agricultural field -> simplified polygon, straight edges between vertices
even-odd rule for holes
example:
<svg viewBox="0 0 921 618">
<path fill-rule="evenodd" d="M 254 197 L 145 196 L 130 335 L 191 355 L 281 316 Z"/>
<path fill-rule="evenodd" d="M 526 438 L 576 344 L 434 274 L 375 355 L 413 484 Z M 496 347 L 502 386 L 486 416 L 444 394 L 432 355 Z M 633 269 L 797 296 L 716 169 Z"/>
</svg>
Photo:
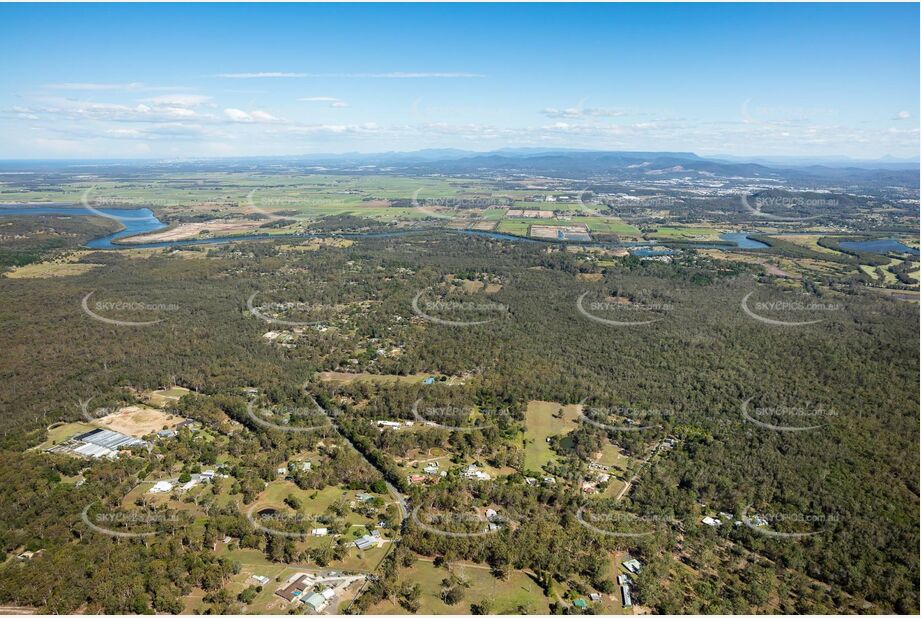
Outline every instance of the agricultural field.
<svg viewBox="0 0 921 618">
<path fill-rule="evenodd" d="M 645 234 L 646 238 L 660 240 L 677 240 L 703 242 L 714 241 L 719 240 L 720 232 L 716 229 L 704 227 L 694 227 L 658 226 L 655 231 Z"/>
</svg>

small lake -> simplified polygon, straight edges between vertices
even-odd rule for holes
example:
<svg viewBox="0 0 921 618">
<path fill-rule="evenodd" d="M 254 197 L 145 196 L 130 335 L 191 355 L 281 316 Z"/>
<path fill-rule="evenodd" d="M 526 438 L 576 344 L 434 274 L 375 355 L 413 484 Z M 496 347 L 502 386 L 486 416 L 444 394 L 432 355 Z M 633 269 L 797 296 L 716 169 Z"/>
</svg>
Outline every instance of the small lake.
<svg viewBox="0 0 921 618">
<path fill-rule="evenodd" d="M 890 253 L 907 253 L 913 255 L 919 255 L 919 251 L 905 245 L 899 241 L 894 239 L 871 239 L 873 240 L 855 241 L 843 241 L 839 243 L 841 248 L 863 252 L 883 254 Z"/>
<path fill-rule="evenodd" d="M 724 233 L 720 234 L 720 240 L 725 241 L 734 242 L 739 249 L 760 249 L 769 248 L 769 245 L 759 241 L 750 238 L 748 233 Z"/>
</svg>

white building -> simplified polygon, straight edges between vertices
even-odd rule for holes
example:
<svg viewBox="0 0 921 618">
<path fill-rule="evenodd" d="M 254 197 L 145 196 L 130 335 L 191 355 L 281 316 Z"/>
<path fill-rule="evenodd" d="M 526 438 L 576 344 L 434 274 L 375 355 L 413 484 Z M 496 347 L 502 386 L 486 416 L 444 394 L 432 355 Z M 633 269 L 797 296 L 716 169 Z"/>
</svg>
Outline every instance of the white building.
<svg viewBox="0 0 921 618">
<path fill-rule="evenodd" d="M 165 493 L 171 491 L 173 488 L 173 484 L 168 481 L 157 481 L 154 485 L 147 493 Z"/>
</svg>

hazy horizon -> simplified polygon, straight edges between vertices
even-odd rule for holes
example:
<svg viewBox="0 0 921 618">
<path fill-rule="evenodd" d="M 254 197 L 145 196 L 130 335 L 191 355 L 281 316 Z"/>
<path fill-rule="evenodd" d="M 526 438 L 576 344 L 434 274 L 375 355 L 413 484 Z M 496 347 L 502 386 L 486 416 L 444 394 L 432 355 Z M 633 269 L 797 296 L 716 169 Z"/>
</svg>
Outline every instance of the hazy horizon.
<svg viewBox="0 0 921 618">
<path fill-rule="evenodd" d="M 450 148 L 487 152 L 512 147 L 568 148 L 607 151 L 687 151 L 703 156 L 882 159 L 918 159 L 918 5 L 447 5 L 411 5 L 261 5 L 257 10 L 241 5 L 151 5 L 61 6 L 51 13 L 35 5 L 6 5 L 0 8 L 0 27 L 11 59 L 0 68 L 0 125 L 6 138 L 0 146 L 1 159 L 119 159 L 242 157 L 397 152 Z"/>
</svg>

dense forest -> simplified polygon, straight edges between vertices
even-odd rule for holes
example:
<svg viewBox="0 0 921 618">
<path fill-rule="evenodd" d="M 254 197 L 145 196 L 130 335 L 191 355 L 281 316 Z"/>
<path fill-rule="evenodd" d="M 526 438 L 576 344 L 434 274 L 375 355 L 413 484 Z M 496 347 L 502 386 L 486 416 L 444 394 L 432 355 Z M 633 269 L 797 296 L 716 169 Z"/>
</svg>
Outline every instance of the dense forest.
<svg viewBox="0 0 921 618">
<path fill-rule="evenodd" d="M 648 564 L 637 582 L 637 600 L 659 612 L 916 612 L 918 608 L 918 306 L 869 293 L 857 285 L 826 286 L 810 280 L 780 286 L 755 266 L 684 253 L 669 263 L 626 258 L 606 264 L 557 247 L 435 232 L 402 239 L 362 239 L 349 246 L 300 251 L 282 242 L 238 243 L 211 248 L 89 253 L 81 260 L 104 265 L 79 276 L 28 280 L 0 278 L 0 375 L 6 388 L 0 390 L 0 541 L 5 552 L 43 549 L 42 559 L 0 565 L 0 603 L 33 606 L 49 612 L 177 612 L 193 586 L 212 594 L 212 611 L 230 608 L 218 592 L 238 567 L 210 551 L 214 539 L 229 533 L 275 560 L 326 560 L 320 555 L 297 556 L 292 544 L 251 531 L 241 509 L 210 504 L 207 525 L 181 528 L 151 539 L 108 539 L 86 532 L 79 515 L 88 504 L 115 504 L 140 476 L 184 460 L 209 461 L 226 452 L 237 462 L 229 472 L 242 505 L 250 504 L 289 455 L 327 440 L 358 448 L 327 450 L 323 469 L 294 479 L 303 489 L 343 482 L 384 495 L 386 478 L 428 512 L 463 512 L 498 504 L 517 522 L 488 537 L 456 538 L 434 535 L 407 520 L 389 562 L 406 569 L 416 556 L 484 563 L 500 577 L 512 567 L 530 573 L 546 594 L 576 573 L 599 591 L 616 589 L 600 558 L 604 552 L 628 551 Z M 664 411 L 650 433 L 607 431 L 583 423 L 574 433 L 560 468 L 584 466 L 586 456 L 608 441 L 638 459 L 654 441 L 674 435 L 678 445 L 644 472 L 617 511 L 669 520 L 642 538 L 597 536 L 574 519 L 587 498 L 569 486 L 527 487 L 517 437 L 528 400 Z M 176 410 L 212 428 L 219 439 L 207 448 L 181 436 L 172 450 L 92 463 L 25 450 L 45 440 L 50 423 L 80 420 L 79 400 L 110 407 L 131 400 L 125 393 L 171 384 L 193 389 Z M 394 459 L 411 450 L 435 447 L 516 473 L 482 485 L 451 475 L 431 488 L 408 487 Z M 275 431 L 249 419 L 244 387 L 258 387 L 266 405 L 303 405 L 308 394 L 335 415 L 336 431 L 315 434 Z M 271 327 L 253 316 L 246 302 L 256 292 L 263 307 L 285 302 L 320 307 L 325 328 L 303 328 L 294 347 L 267 345 L 262 336 Z M 775 327 L 749 318 L 739 305 L 750 291 L 760 299 L 799 297 L 844 307 L 803 328 Z M 371 421 L 382 418 L 410 420 L 419 397 L 443 407 L 474 405 L 484 414 L 465 433 L 438 429 L 403 434 L 378 432 Z M 422 320 L 411 308 L 420 291 L 444 301 L 471 299 L 504 305 L 508 313 L 477 326 L 453 328 Z M 612 297 L 669 308 L 643 327 L 615 328 L 584 319 L 575 303 L 585 293 L 598 302 Z M 699 525 L 705 506 L 710 510 L 821 516 L 821 521 L 778 522 L 776 530 L 820 533 L 797 540 L 770 538 L 744 526 L 713 529 Z M 749 399 L 762 410 L 820 406 L 833 411 L 815 431 L 775 432 L 746 421 L 742 406 Z M 373 374 L 462 376 L 458 386 L 323 382 L 317 372 L 345 370 Z M 121 327 L 92 319 L 81 310 L 81 300 L 91 291 L 100 302 L 145 304 L 140 312 L 117 307 L 105 314 L 112 319 L 161 320 L 149 327 Z M 403 593 L 389 575 L 369 586 L 353 610 Z M 457 287 L 457 278 L 494 283 L 495 290 L 464 295 Z M 79 487 L 61 480 L 80 472 L 87 481 Z M 459 318 L 445 301 L 444 319 Z"/>
</svg>

